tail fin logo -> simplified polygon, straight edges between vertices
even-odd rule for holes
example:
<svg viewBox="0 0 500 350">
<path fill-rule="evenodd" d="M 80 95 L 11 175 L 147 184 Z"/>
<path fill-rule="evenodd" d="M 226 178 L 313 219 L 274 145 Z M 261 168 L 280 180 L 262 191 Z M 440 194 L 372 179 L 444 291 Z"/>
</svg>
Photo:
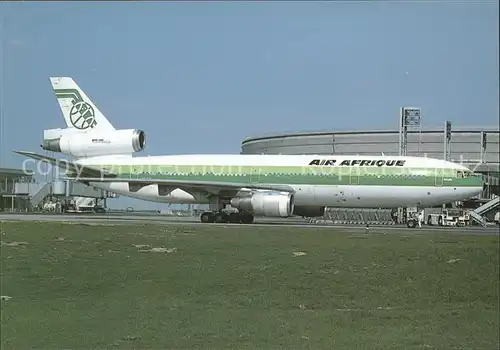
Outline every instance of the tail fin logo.
<svg viewBox="0 0 500 350">
<path fill-rule="evenodd" d="M 70 111 L 70 120 L 73 126 L 78 129 L 83 130 L 94 127 L 98 124 L 95 119 L 95 113 L 91 105 L 84 101 L 77 101 L 73 106 Z"/>
<path fill-rule="evenodd" d="M 56 89 L 55 92 L 57 98 L 60 99 L 72 98 L 71 102 L 73 106 L 71 108 L 69 118 L 72 125 L 77 129 L 81 130 L 85 130 L 89 128 L 94 128 L 97 124 L 94 108 L 90 104 L 83 100 L 78 90 L 74 89 Z"/>
</svg>

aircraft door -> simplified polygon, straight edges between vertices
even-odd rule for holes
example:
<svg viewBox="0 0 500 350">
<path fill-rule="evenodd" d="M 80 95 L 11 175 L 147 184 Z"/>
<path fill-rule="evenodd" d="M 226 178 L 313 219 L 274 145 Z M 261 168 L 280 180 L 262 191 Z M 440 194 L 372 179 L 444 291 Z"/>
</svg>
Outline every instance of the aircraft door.
<svg viewBox="0 0 500 350">
<path fill-rule="evenodd" d="M 256 167 L 252 169 L 252 172 L 250 178 L 250 183 L 258 183 L 260 179 L 260 177 L 261 169 Z"/>
<path fill-rule="evenodd" d="M 350 180 L 350 185 L 357 185 L 359 184 L 360 168 L 358 167 L 351 167 L 350 170 L 350 176 L 349 174 Z"/>
<path fill-rule="evenodd" d="M 444 179 L 443 181 L 444 174 L 444 170 L 441 168 L 436 168 L 435 171 L 435 186 L 443 186 L 443 185 Z"/>
</svg>

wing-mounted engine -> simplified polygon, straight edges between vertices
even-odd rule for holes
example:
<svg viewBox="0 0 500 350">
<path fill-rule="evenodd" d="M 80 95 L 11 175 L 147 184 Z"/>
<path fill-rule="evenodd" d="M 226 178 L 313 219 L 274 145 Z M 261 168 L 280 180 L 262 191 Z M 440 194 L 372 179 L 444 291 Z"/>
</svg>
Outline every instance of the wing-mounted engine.
<svg viewBox="0 0 500 350">
<path fill-rule="evenodd" d="M 74 132 L 69 132 L 64 129 L 53 129 L 51 130 L 45 130 L 44 137 L 44 142 L 42 146 L 43 150 L 58 152 L 76 157 L 87 157 L 130 154 L 144 150 L 146 142 L 145 131 L 133 129 L 109 131 L 104 132 L 98 131 L 86 133 Z"/>
<path fill-rule="evenodd" d="M 295 206 L 294 209 L 293 214 L 297 216 L 308 217 L 320 217 L 324 216 L 325 212 L 325 207 L 323 206 Z"/>
<path fill-rule="evenodd" d="M 287 217 L 292 216 L 294 208 L 294 197 L 292 193 L 287 193 L 267 191 L 265 192 L 257 192 L 251 195 L 244 197 L 236 197 L 230 200 L 231 206 L 238 209 L 250 212 L 257 216 L 278 217 Z"/>
</svg>

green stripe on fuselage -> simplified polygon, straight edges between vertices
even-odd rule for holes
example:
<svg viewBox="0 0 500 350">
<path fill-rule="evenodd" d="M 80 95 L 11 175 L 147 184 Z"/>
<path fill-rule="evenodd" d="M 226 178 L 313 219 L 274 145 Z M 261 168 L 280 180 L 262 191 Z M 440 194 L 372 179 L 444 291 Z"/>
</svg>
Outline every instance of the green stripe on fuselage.
<svg viewBox="0 0 500 350">
<path fill-rule="evenodd" d="M 464 177 L 455 169 L 412 168 L 406 167 L 346 167 L 334 166 L 330 167 L 300 166 L 291 167 L 269 166 L 215 166 L 185 165 L 181 166 L 169 165 L 106 165 L 101 167 L 117 174 L 119 178 L 144 179 L 161 179 L 243 183 L 289 184 L 330 185 L 400 186 L 452 186 L 469 187 L 482 186 L 482 178 L 475 176 Z"/>
</svg>

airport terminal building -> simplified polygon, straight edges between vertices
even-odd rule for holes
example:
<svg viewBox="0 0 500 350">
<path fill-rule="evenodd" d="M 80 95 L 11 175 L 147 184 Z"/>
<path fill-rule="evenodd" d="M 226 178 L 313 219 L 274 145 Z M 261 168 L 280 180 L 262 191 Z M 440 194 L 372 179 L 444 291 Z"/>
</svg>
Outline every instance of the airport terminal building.
<svg viewBox="0 0 500 350">
<path fill-rule="evenodd" d="M 241 144 L 241 154 L 286 154 L 357 155 L 399 155 L 399 130 L 393 130 L 377 131 L 369 130 L 367 131 L 329 131 L 275 134 L 246 138 Z M 500 164 L 499 142 L 500 132 L 499 128 L 453 128 L 451 135 L 451 161 L 464 163 L 479 172 L 488 173 L 498 173 Z M 432 158 L 445 159 L 445 130 L 429 129 L 418 131 L 408 131 L 407 150 L 407 156 L 424 156 Z"/>
<path fill-rule="evenodd" d="M 4 211 L 8 210 L 12 211 L 19 210 L 26 210 L 29 206 L 29 198 L 24 194 L 16 193 L 16 187 L 21 183 L 28 184 L 33 182 L 33 173 L 20 169 L 4 168 L 0 168 L 0 211 Z"/>
<path fill-rule="evenodd" d="M 74 199 L 77 203 L 83 207 L 94 206 L 97 200 L 104 200 L 108 198 L 115 198 L 118 196 L 108 191 L 93 188 L 82 183 L 78 183 L 67 180 L 45 179 L 45 181 L 37 181 L 34 171 L 23 169 L 0 168 L 0 212 L 30 212 L 40 210 L 49 202 L 51 203 L 63 200 Z"/>
<path fill-rule="evenodd" d="M 376 154 L 399 155 L 399 130 L 388 130 L 380 131 L 368 130 L 366 131 L 329 131 L 273 134 L 247 138 L 243 141 L 241 154 L 319 154 L 330 155 L 334 154 L 347 155 L 371 155 Z M 498 167 L 499 163 L 499 144 L 500 130 L 496 128 L 453 128 L 451 138 L 451 158 L 455 161 L 482 162 Z M 408 131 L 408 137 L 407 156 L 424 156 L 443 159 L 444 155 L 445 130 L 431 129 L 418 131 Z M 483 132 L 486 142 L 484 151 L 482 144 Z"/>
</svg>

